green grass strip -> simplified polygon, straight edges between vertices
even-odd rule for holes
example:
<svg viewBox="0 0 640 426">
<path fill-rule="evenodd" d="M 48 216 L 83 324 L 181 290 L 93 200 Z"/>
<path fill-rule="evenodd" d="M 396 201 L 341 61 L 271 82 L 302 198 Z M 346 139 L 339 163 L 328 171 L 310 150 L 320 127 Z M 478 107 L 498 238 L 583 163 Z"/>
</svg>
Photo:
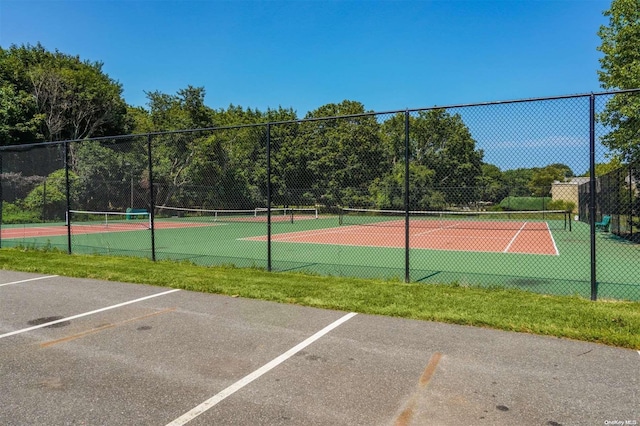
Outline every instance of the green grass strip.
<svg viewBox="0 0 640 426">
<path fill-rule="evenodd" d="M 640 350 L 640 302 L 608 301 L 592 302 L 579 297 L 543 295 L 512 289 L 465 287 L 454 284 L 426 284 L 338 277 L 315 276 L 298 273 L 270 273 L 259 269 L 224 267 L 206 267 L 168 261 L 155 262 L 141 258 L 80 255 L 69 255 L 55 251 L 41 251 L 29 249 L 0 249 L 0 269 L 146 284 L 315 307 L 491 328 L 503 330 L 561 337 Z"/>
</svg>

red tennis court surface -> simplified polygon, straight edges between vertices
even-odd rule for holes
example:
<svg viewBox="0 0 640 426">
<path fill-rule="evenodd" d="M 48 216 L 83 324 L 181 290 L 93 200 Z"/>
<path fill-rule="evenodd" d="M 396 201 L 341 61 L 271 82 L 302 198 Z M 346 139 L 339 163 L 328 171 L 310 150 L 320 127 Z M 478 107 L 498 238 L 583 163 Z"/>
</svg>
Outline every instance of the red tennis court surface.
<svg viewBox="0 0 640 426">
<path fill-rule="evenodd" d="M 452 224 L 446 227 L 426 228 L 419 226 L 410 226 L 410 247 L 414 249 L 424 249 L 458 251 L 559 255 L 554 239 L 546 223 L 542 222 L 524 222 L 510 229 L 461 229 Z M 376 247 L 405 248 L 405 235 L 404 222 L 393 225 L 389 222 L 383 222 L 380 226 L 364 225 L 354 225 L 315 230 L 276 234 L 272 235 L 272 242 L 281 242 Z M 267 241 L 266 235 L 244 239 L 255 241 Z"/>
<path fill-rule="evenodd" d="M 37 226 L 29 225 L 25 226 L 3 227 L 0 231 L 0 238 L 4 239 L 45 237 L 62 236 L 67 235 L 67 225 L 49 225 Z M 139 221 L 137 222 L 112 222 L 104 224 L 76 222 L 72 223 L 72 235 L 120 232 L 148 230 L 148 221 Z M 154 230 L 217 226 L 227 223 L 249 222 L 247 223 L 267 223 L 267 215 L 260 216 L 250 216 L 226 217 L 216 222 L 212 221 L 203 222 L 199 221 L 192 222 L 180 220 L 177 221 L 157 219 L 154 223 Z M 292 216 L 278 215 L 271 218 L 272 222 L 289 222 Z M 295 216 L 295 220 L 310 220 L 314 217 L 303 215 L 299 217 Z"/>
<path fill-rule="evenodd" d="M 56 225 L 48 226 L 32 226 L 5 228 L 1 228 L 1 239 L 61 236 L 67 235 L 67 226 L 63 225 Z M 107 225 L 103 224 L 84 224 L 72 225 L 72 235 L 134 231 L 149 230 L 147 224 L 135 223 L 111 223 Z M 153 225 L 155 229 L 169 229 L 191 227 L 214 226 L 216 223 L 184 222 L 157 222 Z"/>
</svg>

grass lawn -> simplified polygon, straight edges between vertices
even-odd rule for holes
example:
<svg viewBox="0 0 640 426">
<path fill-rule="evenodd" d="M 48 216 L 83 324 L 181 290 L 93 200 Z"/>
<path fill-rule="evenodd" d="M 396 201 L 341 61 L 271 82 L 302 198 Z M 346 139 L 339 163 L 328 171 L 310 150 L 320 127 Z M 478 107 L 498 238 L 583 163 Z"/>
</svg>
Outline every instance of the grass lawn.
<svg viewBox="0 0 640 426">
<path fill-rule="evenodd" d="M 46 251 L 12 248 L 0 250 L 0 269 L 146 284 L 271 301 L 370 314 L 392 316 L 562 337 L 640 350 L 640 302 L 604 300 L 594 302 L 575 296 L 549 296 L 513 289 L 469 287 L 452 284 L 405 283 L 398 281 L 321 276 L 287 272 L 272 273 L 256 268 L 207 267 L 185 262 L 160 261 L 155 262 L 142 258 L 86 255 L 69 255 L 56 251 Z"/>
</svg>

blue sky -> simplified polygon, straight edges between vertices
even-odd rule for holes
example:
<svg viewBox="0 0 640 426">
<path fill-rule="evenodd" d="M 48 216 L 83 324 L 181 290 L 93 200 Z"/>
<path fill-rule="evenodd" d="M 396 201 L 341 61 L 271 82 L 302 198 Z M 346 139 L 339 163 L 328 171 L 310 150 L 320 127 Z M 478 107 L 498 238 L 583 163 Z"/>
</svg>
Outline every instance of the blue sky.
<svg viewBox="0 0 640 426">
<path fill-rule="evenodd" d="M 123 85 L 126 102 L 139 106 L 146 105 L 145 91 L 159 91 L 172 94 L 188 85 L 205 86 L 207 106 L 225 109 L 230 103 L 263 110 L 280 106 L 295 109 L 300 117 L 324 104 L 350 99 L 362 102 L 367 110 L 380 111 L 599 91 L 597 76 L 600 40 L 595 33 L 606 20 L 602 13 L 611 3 L 598 0 L 460 1 L 184 1 L 0 0 L 0 46 L 41 42 L 47 49 L 77 55 L 84 59 L 104 62 L 104 71 Z"/>
<path fill-rule="evenodd" d="M 408 1 L 186 1 L 0 0 L 0 46 L 42 43 L 46 48 L 104 63 L 103 71 L 123 85 L 125 99 L 130 105 L 146 106 L 146 92 L 157 91 L 172 94 L 189 85 L 206 87 L 206 105 L 216 109 L 236 105 L 260 109 L 283 107 L 295 109 L 299 118 L 325 104 L 351 100 L 362 102 L 367 110 L 383 111 L 583 93 L 601 90 L 597 75 L 600 58 L 598 28 L 609 21 L 602 13 L 610 7 L 610 1 L 592 0 Z M 562 112 L 561 130 L 550 128 L 536 134 L 516 132 L 526 127 L 526 116 L 503 118 L 503 128 L 490 136 L 486 131 L 491 122 L 467 122 L 487 161 L 506 168 L 541 166 L 554 162 L 569 164 L 577 174 L 588 169 L 588 123 L 580 116 L 567 119 Z M 597 161 L 606 161 L 600 153 Z"/>
</svg>

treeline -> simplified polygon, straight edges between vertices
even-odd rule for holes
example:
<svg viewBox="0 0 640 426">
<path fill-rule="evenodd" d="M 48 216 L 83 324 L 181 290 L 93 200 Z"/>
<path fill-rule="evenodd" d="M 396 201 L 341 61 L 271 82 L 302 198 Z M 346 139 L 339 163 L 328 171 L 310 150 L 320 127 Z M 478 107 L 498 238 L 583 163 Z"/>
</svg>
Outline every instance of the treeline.
<svg viewBox="0 0 640 426">
<path fill-rule="evenodd" d="M 292 108 L 260 110 L 231 105 L 225 109 L 213 109 L 205 105 L 205 88 L 188 86 L 174 94 L 147 92 L 147 108 L 127 106 L 122 97 L 122 86 L 102 72 L 102 64 L 90 62 L 36 45 L 0 48 L 0 145 L 10 145 L 131 134 L 154 133 L 151 142 L 156 205 L 215 208 L 251 208 L 265 205 L 267 192 L 267 141 L 271 149 L 271 192 L 274 205 L 311 205 L 383 208 L 402 208 L 404 204 L 405 148 L 405 114 L 371 115 L 360 102 L 352 101 L 324 105 L 306 114 L 302 122 Z M 569 166 L 557 163 L 541 168 L 505 170 L 483 161 L 483 154 L 460 115 L 438 109 L 412 113 L 409 118 L 409 180 L 411 209 L 437 209 L 495 204 L 508 196 L 548 196 L 552 182 L 574 176 Z M 125 140 L 85 141 L 69 145 L 71 193 L 74 209 L 118 210 L 148 203 L 149 178 L 146 137 L 135 137 Z M 49 147 L 46 152 L 5 154 L 3 180 L 13 184 L 14 191 L 4 198 L 31 210 L 49 204 L 50 216 L 61 210 L 65 195 L 59 181 L 64 177 L 61 147 Z M 213 130 L 161 133 L 169 131 L 204 128 Z"/>
</svg>

